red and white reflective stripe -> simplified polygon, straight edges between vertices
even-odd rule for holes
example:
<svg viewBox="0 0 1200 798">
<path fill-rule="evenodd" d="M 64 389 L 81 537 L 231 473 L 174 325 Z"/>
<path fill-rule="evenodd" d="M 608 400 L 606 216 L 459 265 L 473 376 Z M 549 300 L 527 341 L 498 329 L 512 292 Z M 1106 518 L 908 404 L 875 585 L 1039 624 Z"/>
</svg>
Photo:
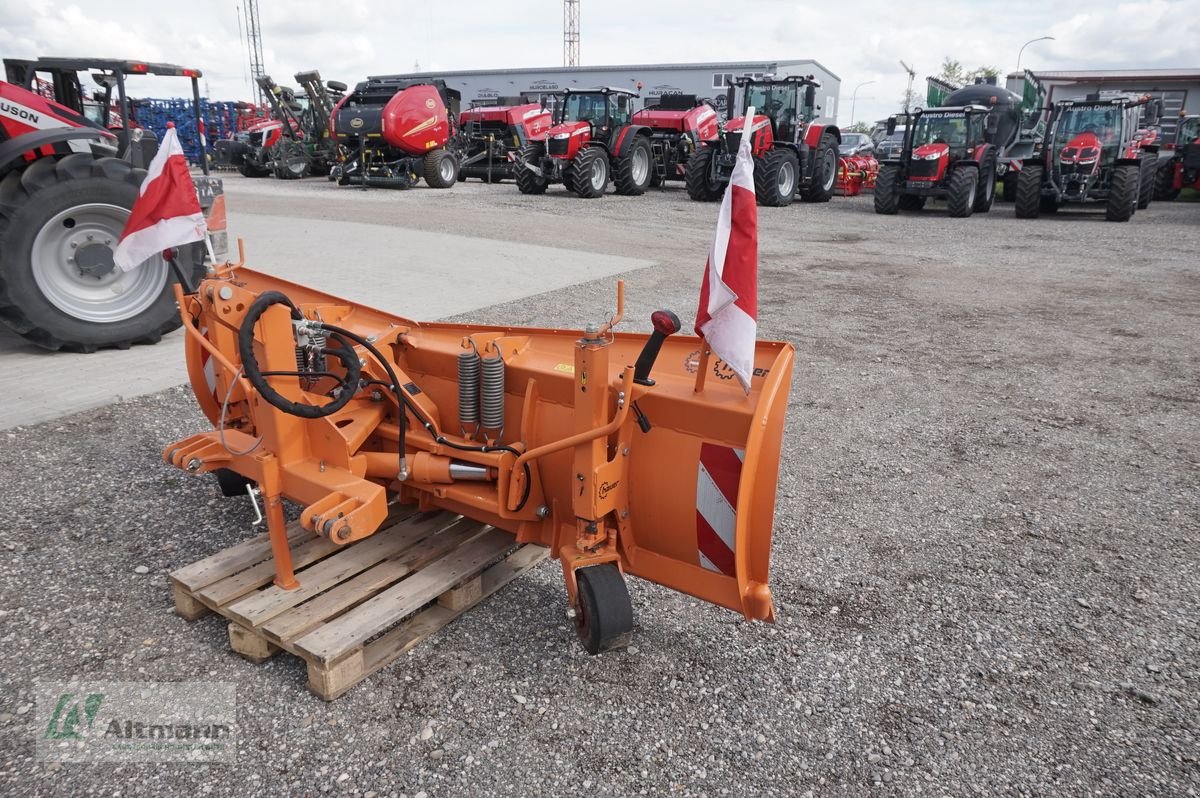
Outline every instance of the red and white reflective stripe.
<svg viewBox="0 0 1200 798">
<path fill-rule="evenodd" d="M 738 487 L 744 458 L 744 450 L 703 442 L 698 465 L 696 503 L 697 542 L 700 563 L 704 568 L 730 576 L 735 576 L 735 558 Z"/>
</svg>

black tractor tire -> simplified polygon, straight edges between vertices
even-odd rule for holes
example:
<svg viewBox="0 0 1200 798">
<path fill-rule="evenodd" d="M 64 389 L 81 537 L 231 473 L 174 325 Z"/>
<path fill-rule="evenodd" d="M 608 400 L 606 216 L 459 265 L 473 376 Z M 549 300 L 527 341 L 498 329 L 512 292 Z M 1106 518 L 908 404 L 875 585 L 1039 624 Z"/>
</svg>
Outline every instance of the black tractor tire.
<svg viewBox="0 0 1200 798">
<path fill-rule="evenodd" d="M 1139 163 L 1139 191 L 1137 203 L 1137 210 L 1146 210 L 1154 198 L 1158 156 L 1158 153 L 1143 153 Z"/>
<path fill-rule="evenodd" d="M 1053 196 L 1042 196 L 1040 199 L 1040 212 L 1043 214 L 1056 214 L 1060 209 L 1060 205 L 1058 199 Z"/>
<path fill-rule="evenodd" d="M 685 166 L 685 184 L 689 196 L 693 201 L 710 202 L 718 200 L 722 197 L 724 186 L 711 179 L 712 161 L 716 152 L 714 148 L 706 146 L 701 146 L 689 158 Z"/>
<path fill-rule="evenodd" d="M 836 182 L 838 159 L 838 143 L 836 138 L 831 132 L 824 132 L 812 155 L 814 159 L 810 181 L 801 194 L 804 202 L 827 202 L 833 197 Z"/>
<path fill-rule="evenodd" d="M 238 166 L 238 170 L 241 175 L 248 178 L 260 178 L 270 176 L 270 170 L 251 163 L 247 160 L 243 160 L 241 164 Z"/>
<path fill-rule="evenodd" d="M 605 563 L 600 565 L 579 568 L 575 573 L 577 584 L 577 604 L 575 618 L 576 632 L 585 649 L 593 655 L 628 644 L 633 625 L 633 613 L 631 600 L 623 576 L 615 564 Z"/>
<path fill-rule="evenodd" d="M 1042 165 L 1027 165 L 1022 168 L 1018 174 L 1014 199 L 1015 214 L 1017 218 L 1030 219 L 1038 218 L 1042 210 L 1041 194 L 1043 171 Z"/>
<path fill-rule="evenodd" d="M 796 196 L 799 180 L 799 161 L 795 152 L 786 147 L 774 147 L 760 158 L 755 159 L 754 176 L 755 190 L 759 204 L 771 207 L 784 207 L 790 205 Z"/>
<path fill-rule="evenodd" d="M 440 189 L 451 188 L 457 182 L 459 171 L 458 161 L 454 154 L 443 148 L 437 148 L 426 153 L 423 162 L 423 176 L 426 182 L 431 188 Z"/>
<path fill-rule="evenodd" d="M 995 200 L 997 179 L 996 181 L 997 161 L 993 154 L 988 156 L 980 166 L 979 178 L 973 209 L 977 213 L 986 213 L 990 211 Z"/>
<path fill-rule="evenodd" d="M 979 174 L 976 167 L 963 165 L 954 169 L 949 178 L 947 189 L 947 206 L 950 218 L 965 218 L 971 216 L 974 211 L 975 201 L 978 191 Z"/>
<path fill-rule="evenodd" d="M 927 197 L 918 195 L 908 194 L 900 194 L 898 203 L 900 210 L 907 211 L 920 211 L 926 206 Z"/>
<path fill-rule="evenodd" d="M 1116 222 L 1128 222 L 1137 209 L 1138 192 L 1141 178 L 1140 169 L 1137 165 L 1121 165 L 1114 167 L 1112 175 L 1109 194 L 1106 206 L 1106 220 Z"/>
<path fill-rule="evenodd" d="M 300 142 L 283 139 L 276 146 L 276 150 L 273 156 L 274 172 L 275 178 L 283 180 L 302 179 L 310 175 L 310 158 L 304 145 Z"/>
<path fill-rule="evenodd" d="M 222 496 L 229 498 L 246 497 L 248 487 L 257 485 L 256 483 L 233 470 L 224 468 L 220 468 L 213 471 L 219 486 Z"/>
<path fill-rule="evenodd" d="M 649 139 L 645 136 L 637 135 L 624 156 L 612 159 L 612 169 L 614 186 L 617 194 L 627 196 L 641 196 L 650 185 L 652 177 L 655 173 L 655 166 L 653 154 Z"/>
<path fill-rule="evenodd" d="M 525 163 L 530 162 L 536 163 L 540 161 L 543 155 L 543 145 L 539 143 L 528 143 L 521 148 L 515 167 L 515 181 L 520 193 L 529 195 L 544 194 L 550 182 L 546 178 L 526 168 Z"/>
<path fill-rule="evenodd" d="M 1000 197 L 1003 202 L 1010 203 L 1015 202 L 1019 173 L 1010 168 L 1005 174 L 1001 182 L 1001 190 Z"/>
<path fill-rule="evenodd" d="M 1154 198 L 1160 201 L 1173 201 L 1180 195 L 1180 190 L 1174 187 L 1175 165 L 1174 160 L 1169 160 L 1157 166 L 1156 171 Z"/>
<path fill-rule="evenodd" d="M 41 246 L 53 250 L 55 234 L 63 248 L 77 224 L 69 212 L 87 207 L 131 209 L 146 172 L 119 159 L 79 153 L 59 159 L 41 158 L 23 169 L 10 172 L 0 181 L 0 323 L 45 349 L 90 352 L 106 347 L 126 348 L 134 344 L 153 344 L 181 324 L 173 293 L 174 278 L 165 262 L 156 258 L 127 273 L 134 276 L 134 285 L 107 304 L 96 297 L 91 279 L 102 283 L 117 273 L 111 270 L 94 278 L 75 274 L 75 267 L 46 257 L 35 269 L 34 248 L 43 232 L 51 238 Z M 144 297 L 144 308 L 128 308 L 129 317 L 111 321 L 83 318 L 59 307 L 39 286 L 37 274 L 53 276 L 58 292 L 96 315 L 119 313 L 119 302 Z M 92 262 L 112 258 L 97 247 L 115 248 L 126 219 L 120 212 L 110 222 L 98 221 L 92 213 L 85 228 L 105 237 L 103 242 L 87 243 L 77 251 L 92 249 Z M 196 285 L 205 273 L 202 243 L 180 247 L 179 263 Z"/>
<path fill-rule="evenodd" d="M 568 188 L 581 198 L 590 199 L 599 198 L 606 192 L 609 175 L 609 157 L 607 151 L 598 146 L 589 146 L 583 148 L 574 158 L 567 176 Z M 603 185 L 597 185 L 600 181 L 603 177 Z"/>
<path fill-rule="evenodd" d="M 899 167 L 891 164 L 883 164 L 879 168 L 876 178 L 873 201 L 875 212 L 882 215 L 895 215 L 899 210 L 902 197 L 899 193 L 898 185 L 900 173 Z"/>
</svg>

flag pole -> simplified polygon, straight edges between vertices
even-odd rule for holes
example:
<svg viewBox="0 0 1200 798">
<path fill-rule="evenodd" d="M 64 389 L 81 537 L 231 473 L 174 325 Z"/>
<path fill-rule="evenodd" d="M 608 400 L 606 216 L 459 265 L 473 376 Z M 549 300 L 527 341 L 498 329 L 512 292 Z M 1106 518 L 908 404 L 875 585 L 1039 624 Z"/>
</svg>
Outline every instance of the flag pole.
<svg viewBox="0 0 1200 798">
<path fill-rule="evenodd" d="M 705 338 L 701 337 L 702 346 L 700 352 L 700 358 L 697 370 L 694 388 L 694 392 L 699 393 L 703 391 L 708 367 L 710 352 L 711 351 Z"/>
</svg>

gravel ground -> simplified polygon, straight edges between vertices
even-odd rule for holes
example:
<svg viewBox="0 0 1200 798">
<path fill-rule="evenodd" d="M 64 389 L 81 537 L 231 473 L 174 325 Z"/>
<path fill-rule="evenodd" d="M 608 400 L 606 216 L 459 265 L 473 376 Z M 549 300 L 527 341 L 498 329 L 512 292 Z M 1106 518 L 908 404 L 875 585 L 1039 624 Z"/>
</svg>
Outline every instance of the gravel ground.
<svg viewBox="0 0 1200 798">
<path fill-rule="evenodd" d="M 249 507 L 220 499 L 214 485 L 161 465 L 161 446 L 205 426 L 185 387 L 0 436 L 0 500 L 7 511 L 0 574 L 0 793 L 7 795 L 565 795 L 1196 795 L 1200 790 L 1199 492 L 1200 204 L 1156 204 L 1123 226 L 1083 213 L 1019 223 L 1005 204 L 983 217 L 950 221 L 942 211 L 878 218 L 864 198 L 761 211 L 760 337 L 791 340 L 798 352 L 780 480 L 772 579 L 779 623 L 748 625 L 730 613 L 646 583 L 631 583 L 637 621 L 632 647 L 593 659 L 582 652 L 567 621 L 558 564 L 544 564 L 342 698 L 326 705 L 306 691 L 303 666 L 286 654 L 257 667 L 228 652 L 225 625 L 212 617 L 190 624 L 174 616 L 165 574 L 248 535 Z M 673 189 L 641 197 L 578 202 L 557 191 L 527 199 L 511 188 L 461 184 L 452 192 L 338 190 L 323 182 L 247 181 L 229 178 L 233 227 L 240 212 L 361 220 L 658 259 L 658 265 L 626 275 L 629 327 L 645 329 L 652 307 L 675 307 L 690 321 L 715 212 Z M 34 753 L 33 679 L 236 681 L 241 742 L 236 764 L 90 766 L 41 764 Z M 612 302 L 612 283 L 602 281 L 471 314 L 478 321 L 576 326 L 601 317 Z M 454 274 L 450 254 L 429 269 L 442 280 Z"/>
</svg>

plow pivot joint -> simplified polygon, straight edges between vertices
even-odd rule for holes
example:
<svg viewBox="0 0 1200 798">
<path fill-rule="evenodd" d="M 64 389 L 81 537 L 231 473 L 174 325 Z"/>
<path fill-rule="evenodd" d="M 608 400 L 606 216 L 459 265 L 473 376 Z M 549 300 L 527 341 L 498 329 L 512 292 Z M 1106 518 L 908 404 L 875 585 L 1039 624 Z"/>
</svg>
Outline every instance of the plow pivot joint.
<svg viewBox="0 0 1200 798">
<path fill-rule="evenodd" d="M 635 367 L 634 381 L 639 384 L 649 386 L 654 385 L 654 380 L 650 379 L 649 375 L 659 354 L 662 344 L 668 336 L 677 332 L 681 329 L 681 323 L 677 315 L 669 310 L 658 310 L 651 314 L 653 329 L 636 362 Z"/>
</svg>

